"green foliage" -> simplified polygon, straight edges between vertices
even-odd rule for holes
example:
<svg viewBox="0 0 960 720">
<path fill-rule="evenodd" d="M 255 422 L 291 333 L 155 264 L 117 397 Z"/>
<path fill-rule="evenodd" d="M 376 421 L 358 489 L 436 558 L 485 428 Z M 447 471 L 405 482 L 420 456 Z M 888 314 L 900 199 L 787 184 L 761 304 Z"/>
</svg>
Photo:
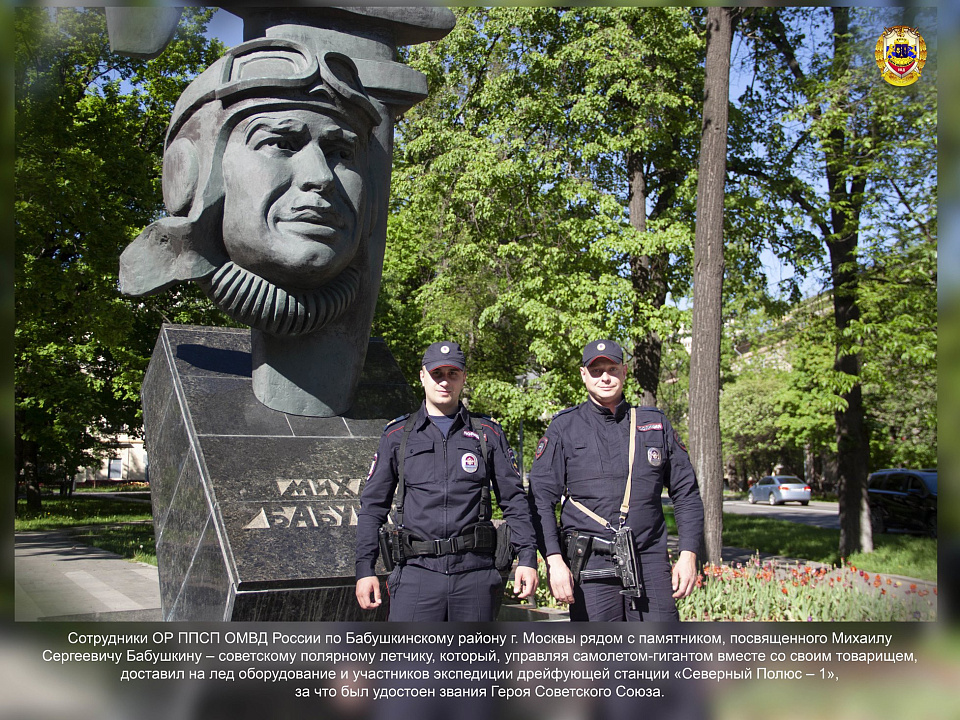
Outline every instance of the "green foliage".
<svg viewBox="0 0 960 720">
<path fill-rule="evenodd" d="M 98 452 L 98 437 L 120 432 L 139 433 L 139 386 L 162 318 L 205 320 L 210 307 L 194 292 L 135 302 L 122 298 L 117 290 L 119 252 L 162 211 L 160 172 L 163 140 L 170 111 L 188 81 L 222 53 L 222 46 L 201 36 L 213 10 L 188 10 L 171 46 L 159 59 L 147 62 L 110 53 L 103 9 L 22 7 L 15 11 L 15 78 L 16 146 L 14 216 L 16 237 L 15 302 L 15 375 L 18 472 L 26 465 L 48 470 L 63 478 L 94 459 Z"/>
<path fill-rule="evenodd" d="M 829 565 L 838 565 L 841 559 L 837 549 L 839 531 L 749 515 L 724 514 L 724 544 L 735 547 L 787 557 L 798 558 Z"/>
<path fill-rule="evenodd" d="M 871 430 L 871 467 L 935 467 L 937 463 L 937 360 L 938 336 L 936 210 L 928 206 L 923 213 L 909 216 L 905 227 L 890 226 L 884 242 L 870 248 L 861 282 L 861 319 L 850 327 L 850 332 L 865 349 L 863 370 L 864 390 Z"/>
<path fill-rule="evenodd" d="M 931 538 L 889 534 L 874 537 L 875 552 L 851 554 L 849 558 L 841 558 L 837 550 L 839 531 L 813 527 L 785 521 L 741 515 L 724 514 L 724 544 L 753 551 L 838 566 L 845 562 L 865 571 L 910 576 L 932 581 L 937 581 L 937 541 Z"/>
<path fill-rule="evenodd" d="M 810 273 L 829 273 L 829 291 L 792 308 L 769 306 L 771 322 L 758 325 L 752 337 L 757 354 L 779 355 L 779 372 L 760 380 L 753 365 L 736 367 L 723 393 L 732 393 L 724 421 L 725 453 L 739 462 L 770 470 L 769 447 L 836 451 L 836 434 L 852 434 L 857 424 L 848 414 L 854 391 L 862 387 L 870 469 L 894 465 L 930 465 L 936 463 L 936 108 L 936 52 L 931 52 L 921 81 L 904 89 L 881 81 L 873 61 L 875 43 L 883 27 L 901 22 L 884 9 L 786 8 L 750 11 L 746 20 L 754 45 L 753 76 L 740 99 L 737 111 L 752 118 L 750 135 L 733 134 L 734 158 L 730 166 L 743 190 L 735 222 L 749 224 L 779 256 L 799 272 L 783 289 L 785 298 L 797 303 L 800 283 Z M 867 473 L 866 439 L 855 439 L 850 461 L 841 464 L 841 483 L 857 484 Z M 734 428 L 747 427 L 759 416 L 765 418 L 764 433 L 752 431 L 760 443 L 751 449 L 749 437 L 734 438 Z M 740 325 L 754 308 L 737 297 L 729 307 Z M 766 409 L 750 408 L 750 397 Z"/>
<path fill-rule="evenodd" d="M 781 415 L 777 398 L 787 390 L 786 372 L 777 369 L 760 367 L 744 372 L 735 382 L 725 387 L 720 401 L 720 415 L 722 443 L 728 461 L 733 461 L 742 475 L 755 477 L 769 473 L 785 454 L 778 421 Z"/>
<path fill-rule="evenodd" d="M 669 256 L 662 281 L 679 298 L 689 284 L 703 42 L 696 13 L 674 8 L 458 8 L 458 25 L 443 41 L 410 49 L 406 60 L 429 77 L 430 97 L 407 113 L 398 126 L 384 279 L 374 329 L 386 339 L 409 377 L 414 377 L 423 345 L 444 336 L 460 340 L 468 355 L 468 392 L 476 408 L 497 415 L 513 434 L 523 421 L 531 452 L 541 429 L 552 414 L 584 397 L 576 367 L 580 348 L 592 338 L 608 335 L 629 348 L 652 331 L 665 338 L 678 331 L 686 316 L 636 280 L 639 258 Z M 647 182 L 642 232 L 628 210 L 628 155 L 642 166 Z"/>
<path fill-rule="evenodd" d="M 118 525 L 102 525 L 84 528 L 75 532 L 73 536 L 77 542 L 99 548 L 118 555 L 123 558 L 156 566 L 157 564 L 154 532 L 151 524 L 120 524 Z"/>
<path fill-rule="evenodd" d="M 680 343 L 690 318 L 681 301 L 689 295 L 704 42 L 700 8 L 457 8 L 458 26 L 445 40 L 404 50 L 405 60 L 427 75 L 431 95 L 398 122 L 386 260 L 374 331 L 384 337 L 413 381 L 424 345 L 445 336 L 460 340 L 468 354 L 468 401 L 503 421 L 512 439 L 523 425 L 526 463 L 552 413 L 585 397 L 576 368 L 583 343 L 603 334 L 632 349 L 652 332 L 665 341 L 659 401 L 684 435 L 689 357 Z M 880 82 L 871 57 L 884 10 L 852 9 L 852 63 L 836 62 L 830 7 L 751 10 L 743 38 L 758 51 L 746 60 L 744 93 L 731 109 L 725 231 L 723 442 L 727 457 L 760 473 L 785 455 L 834 447 L 834 419 L 854 381 L 863 383 L 873 467 L 936 463 L 936 405 L 936 52 L 932 52 L 922 80 L 906 89 Z M 29 457 L 55 480 L 92 460 L 99 435 L 140 430 L 139 385 L 161 321 L 209 324 L 225 322 L 193 285 L 133 303 L 117 294 L 117 259 L 122 248 L 161 212 L 159 159 L 169 111 L 185 84 L 223 50 L 201 36 L 210 11 L 188 11 L 173 45 L 148 63 L 109 54 L 102 10 L 22 8 L 14 11 L 16 297 L 15 365 L 18 472 Z M 838 331 L 826 296 L 798 305 L 800 281 L 829 267 L 826 246 L 837 235 L 830 218 L 858 206 L 858 251 L 840 270 L 855 271 L 860 316 Z M 769 247 L 798 272 L 777 298 L 768 298 L 760 251 Z M 845 199 L 823 191 L 828 156 L 832 172 L 864 185 L 862 194 Z M 786 71 L 771 37 L 803 48 L 804 78 Z M 643 170 L 645 207 L 640 214 L 630 208 L 631 166 Z M 773 347 L 778 362 L 744 367 L 734 361 L 748 340 L 756 357 Z M 835 370 L 835 356 L 857 351 L 862 358 L 859 378 Z M 664 260 L 660 288 L 644 283 L 644 264 Z"/>
<path fill-rule="evenodd" d="M 846 558 L 846 563 L 871 573 L 882 573 L 917 578 L 934 582 L 938 581 L 937 540 L 933 538 L 901 534 L 887 534 L 874 537 L 874 550 L 870 553 L 855 553 Z"/>
</svg>

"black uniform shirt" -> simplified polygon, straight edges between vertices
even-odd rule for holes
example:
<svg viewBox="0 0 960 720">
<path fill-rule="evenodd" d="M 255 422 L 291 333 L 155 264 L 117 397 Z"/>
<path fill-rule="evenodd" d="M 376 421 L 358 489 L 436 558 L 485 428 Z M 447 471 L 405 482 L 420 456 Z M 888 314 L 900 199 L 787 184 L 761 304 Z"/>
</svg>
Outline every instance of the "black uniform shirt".
<svg viewBox="0 0 960 720">
<path fill-rule="evenodd" d="M 484 458 L 478 434 L 471 427 L 469 413 L 462 404 L 447 437 L 429 420 L 425 407 L 421 406 L 406 445 L 403 525 L 422 540 L 444 539 L 460 535 L 464 527 L 479 520 L 482 487 L 487 481 L 487 464 L 492 462 L 490 479 L 499 504 L 512 533 L 512 544 L 519 549 L 518 563 L 536 569 L 536 545 L 529 503 L 502 428 L 489 418 L 480 418 L 481 429 L 485 435 L 488 457 Z M 398 482 L 398 457 L 405 419 L 401 418 L 386 426 L 361 496 L 361 508 L 358 514 L 356 572 L 357 579 L 372 576 L 379 551 L 377 530 L 386 521 Z M 425 556 L 406 561 L 411 564 L 446 573 L 493 567 L 493 555 L 486 553 L 461 552 L 437 557 Z"/>
<path fill-rule="evenodd" d="M 589 399 L 584 403 L 557 413 L 539 444 L 530 475 L 530 490 L 536 505 L 538 535 L 542 537 L 541 551 L 546 555 L 562 552 L 554 509 L 566 489 L 570 496 L 610 523 L 615 529 L 619 524 L 619 511 L 626 487 L 631 407 L 622 399 L 613 413 Z M 624 523 L 632 529 L 637 551 L 666 553 L 666 528 L 661 501 L 661 490 L 666 487 L 673 502 L 679 537 L 679 549 L 698 552 L 703 533 L 703 508 L 696 478 L 685 447 L 662 412 L 653 407 L 638 407 L 634 430 L 637 435 L 628 517 Z M 563 503 L 560 519 L 561 531 L 577 530 L 611 539 L 613 534 L 568 501 Z M 592 556 L 587 566 L 599 565 L 602 558 Z"/>
</svg>

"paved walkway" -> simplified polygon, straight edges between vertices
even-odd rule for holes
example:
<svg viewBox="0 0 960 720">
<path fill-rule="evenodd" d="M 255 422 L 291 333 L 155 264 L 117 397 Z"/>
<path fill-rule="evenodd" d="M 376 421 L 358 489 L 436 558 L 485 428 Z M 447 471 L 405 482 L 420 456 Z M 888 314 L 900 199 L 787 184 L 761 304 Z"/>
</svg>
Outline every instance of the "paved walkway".
<svg viewBox="0 0 960 720">
<path fill-rule="evenodd" d="M 20 621 L 128 621 L 145 622 L 161 620 L 159 584 L 157 567 L 126 560 L 115 554 L 76 542 L 69 531 L 15 532 L 15 620 Z M 911 578 L 883 575 L 881 587 L 900 594 L 924 591 L 931 604 L 936 605 L 935 584 Z M 755 553 L 745 549 L 725 547 L 723 551 L 724 564 L 749 563 Z M 781 568 L 805 561 L 766 555 L 761 560 L 773 560 Z M 872 583 L 863 582 L 864 589 L 872 590 Z M 675 549 L 675 538 L 670 537 L 670 546 Z M 832 570 L 839 575 L 849 570 Z"/>
<path fill-rule="evenodd" d="M 157 621 L 161 619 L 158 569 L 153 566 L 127 560 L 113 553 L 76 542 L 69 531 L 15 532 L 15 621 Z"/>
</svg>

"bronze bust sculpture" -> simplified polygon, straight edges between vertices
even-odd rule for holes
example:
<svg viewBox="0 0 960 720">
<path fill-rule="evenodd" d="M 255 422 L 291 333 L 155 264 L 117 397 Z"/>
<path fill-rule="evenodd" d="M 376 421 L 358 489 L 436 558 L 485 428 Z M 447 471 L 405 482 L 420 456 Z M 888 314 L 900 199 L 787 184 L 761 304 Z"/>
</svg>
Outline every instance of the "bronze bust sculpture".
<svg viewBox="0 0 960 720">
<path fill-rule="evenodd" d="M 394 117 L 427 95 L 424 76 L 394 60 L 396 46 L 444 36 L 454 24 L 449 11 L 432 8 L 297 8 L 282 10 L 233 10 L 244 15 L 246 35 L 265 34 L 234 47 L 190 84 L 173 110 L 165 146 L 163 173 L 164 202 L 170 214 L 147 227 L 121 256 L 121 292 L 137 297 L 161 291 L 180 281 L 196 281 L 224 313 L 252 328 L 253 391 L 259 400 L 273 409 L 300 415 L 335 416 L 348 411 L 363 365 L 382 270 Z"/>
</svg>

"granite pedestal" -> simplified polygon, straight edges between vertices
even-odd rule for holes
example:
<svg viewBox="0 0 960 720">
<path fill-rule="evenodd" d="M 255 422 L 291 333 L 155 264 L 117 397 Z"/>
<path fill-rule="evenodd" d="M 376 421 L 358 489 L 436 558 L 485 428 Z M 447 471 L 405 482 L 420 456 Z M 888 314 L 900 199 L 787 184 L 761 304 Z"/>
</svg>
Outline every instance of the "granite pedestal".
<svg viewBox="0 0 960 720">
<path fill-rule="evenodd" d="M 418 400 L 383 341 L 371 339 L 355 403 L 346 416 L 323 418 L 291 415 L 267 408 L 254 397 L 251 382 L 250 330 L 164 325 L 143 383 L 143 406 L 161 593 L 162 618 L 172 621 L 349 621 L 386 619 L 387 603 L 375 611 L 361 611 L 354 595 L 355 538 L 359 496 L 385 423 L 417 407 Z"/>
</svg>

